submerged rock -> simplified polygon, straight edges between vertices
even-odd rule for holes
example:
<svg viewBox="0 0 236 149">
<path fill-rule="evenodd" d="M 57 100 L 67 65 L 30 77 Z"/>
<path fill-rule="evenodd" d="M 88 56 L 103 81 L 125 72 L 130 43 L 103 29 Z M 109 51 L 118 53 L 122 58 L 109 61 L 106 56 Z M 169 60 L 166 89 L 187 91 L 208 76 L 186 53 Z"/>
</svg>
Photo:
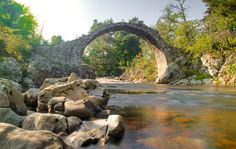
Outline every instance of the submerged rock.
<svg viewBox="0 0 236 149">
<path fill-rule="evenodd" d="M 49 131 L 43 130 L 39 130 L 35 131 L 25 130 L 17 127 L 10 124 L 4 123 L 0 123 L 0 143 L 1 149 L 44 149 L 42 148 L 49 149 L 62 149 L 66 147 L 64 141 L 57 135 Z"/>
</svg>

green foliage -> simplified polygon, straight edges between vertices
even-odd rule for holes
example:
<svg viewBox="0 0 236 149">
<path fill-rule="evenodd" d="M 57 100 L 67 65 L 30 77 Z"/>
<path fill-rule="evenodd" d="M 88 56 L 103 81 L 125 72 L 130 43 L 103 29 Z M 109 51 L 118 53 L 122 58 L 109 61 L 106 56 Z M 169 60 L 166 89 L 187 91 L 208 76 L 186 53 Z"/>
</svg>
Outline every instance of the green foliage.
<svg viewBox="0 0 236 149">
<path fill-rule="evenodd" d="M 27 41 L 20 36 L 14 34 L 14 30 L 10 28 L 6 27 L 0 26 L 0 48 L 0 54 L 3 56 L 10 56 L 15 58 L 19 61 L 22 61 L 24 58 L 24 56 L 29 56 L 29 53 L 31 46 Z"/>
<path fill-rule="evenodd" d="M 227 66 L 226 73 L 230 74 L 234 74 L 235 76 L 236 70 L 236 62 L 235 64 L 231 64 Z"/>
<path fill-rule="evenodd" d="M 23 5 L 18 3 L 13 0 L 1 0 L 0 5 L 0 23 L 3 27 L 4 26 L 11 28 L 15 30 L 15 34 L 19 35 L 26 39 L 29 39 L 34 33 L 37 26 L 37 23 L 33 15 L 30 13 L 29 8 L 28 8 Z"/>
<path fill-rule="evenodd" d="M 198 31 L 197 29 L 199 25 L 199 23 L 196 19 L 195 21 L 192 21 L 180 22 L 177 29 L 175 30 L 175 34 L 174 45 L 179 48 L 184 49 L 187 51 L 192 51 L 196 49 L 193 49 L 193 45 L 195 44 L 196 37 L 198 36 Z"/>
<path fill-rule="evenodd" d="M 30 13 L 29 8 L 25 7 L 25 6 L 18 3 L 13 0 L 1 0 L 0 3 L 0 52 L 1 56 L 5 56 L 17 58 L 16 59 L 21 62 L 26 59 L 28 59 L 31 48 L 40 44 L 40 39 L 36 33 L 35 30 L 37 26 L 37 23 L 33 15 Z"/>
<path fill-rule="evenodd" d="M 156 26 L 156 31 L 157 29 L 163 39 L 169 44 L 173 45 L 173 41 L 175 37 L 175 30 L 177 29 L 178 21 L 179 23 L 180 14 L 174 11 L 172 6 L 170 4 L 166 6 L 163 11 L 163 15 L 158 20 Z"/>
<path fill-rule="evenodd" d="M 236 4 L 235 0 L 203 0 L 207 5 L 209 7 L 207 12 L 208 14 L 202 21 L 196 20 L 186 20 L 186 9 L 184 6 L 185 0 L 176 0 L 177 4 L 176 3 L 168 4 L 163 11 L 163 16 L 157 21 L 156 27 L 163 39 L 169 44 L 179 48 L 183 49 L 183 51 L 189 52 L 195 58 L 200 56 L 206 52 L 219 52 L 224 55 L 224 51 L 236 51 Z"/>
</svg>

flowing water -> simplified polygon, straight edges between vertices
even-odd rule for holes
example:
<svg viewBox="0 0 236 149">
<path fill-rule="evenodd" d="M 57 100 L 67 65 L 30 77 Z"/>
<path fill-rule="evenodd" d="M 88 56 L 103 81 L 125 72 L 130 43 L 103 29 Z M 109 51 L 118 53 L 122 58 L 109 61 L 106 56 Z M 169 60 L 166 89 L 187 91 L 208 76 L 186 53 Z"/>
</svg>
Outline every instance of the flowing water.
<svg viewBox="0 0 236 149">
<path fill-rule="evenodd" d="M 109 106 L 113 105 L 121 107 L 116 111 L 125 118 L 126 129 L 124 137 L 118 142 L 109 143 L 104 146 L 89 146 L 89 148 L 110 148 L 139 149 L 143 148 L 152 149 L 236 149 L 236 88 L 230 87 L 219 87 L 201 86 L 197 87 L 183 86 L 172 86 L 164 85 L 124 83 L 108 83 L 104 85 L 112 91 Z M 119 93 L 120 90 L 132 90 L 129 92 L 123 92 Z M 141 90 L 140 94 L 137 93 Z"/>
</svg>

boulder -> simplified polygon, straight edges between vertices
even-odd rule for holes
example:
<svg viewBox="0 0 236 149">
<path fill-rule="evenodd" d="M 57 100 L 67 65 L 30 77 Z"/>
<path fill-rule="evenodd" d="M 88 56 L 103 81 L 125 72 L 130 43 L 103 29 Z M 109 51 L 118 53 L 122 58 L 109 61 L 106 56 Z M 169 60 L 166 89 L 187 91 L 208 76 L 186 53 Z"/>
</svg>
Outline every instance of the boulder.
<svg viewBox="0 0 236 149">
<path fill-rule="evenodd" d="M 97 86 L 95 89 L 90 89 L 89 88 L 88 93 L 91 95 L 86 97 L 86 98 L 101 108 L 104 109 L 104 108 L 107 104 L 109 100 L 110 96 L 110 95 L 107 91 L 106 92 L 104 88 L 100 87 L 100 86 L 98 83 Z"/>
<path fill-rule="evenodd" d="M 49 149 L 61 149 L 66 148 L 64 141 L 57 135 L 49 131 L 44 130 L 40 130 L 36 131 L 25 130 L 9 124 L 5 123 L 0 123 L 0 143 L 1 149 L 44 149 L 42 148 Z"/>
<path fill-rule="evenodd" d="M 73 71 L 68 78 L 67 83 L 69 83 L 77 80 L 81 78 L 75 73 Z"/>
<path fill-rule="evenodd" d="M 67 116 L 74 116 L 78 117 L 82 119 L 87 119 L 91 117 L 95 116 L 96 113 L 102 110 L 97 106 L 91 102 L 87 100 L 80 100 L 76 101 L 70 100 L 68 101 L 66 101 L 64 105 L 65 109 L 65 113 L 63 113 Z"/>
<path fill-rule="evenodd" d="M 119 139 L 123 137 L 125 129 L 124 122 L 123 118 L 119 115 L 111 115 L 106 119 L 99 119 L 91 121 L 83 121 L 83 123 L 81 126 L 79 131 L 81 132 L 85 132 L 93 136 L 98 139 L 102 139 L 106 138 L 105 140 L 108 138 Z"/>
<path fill-rule="evenodd" d="M 34 110 L 36 109 L 38 100 L 38 97 L 41 93 L 40 89 L 34 88 L 32 88 L 30 89 L 23 94 L 24 100 L 24 104 L 25 102 L 26 106 L 32 108 Z"/>
<path fill-rule="evenodd" d="M 69 100 L 71 100 L 65 97 L 53 97 L 53 98 L 49 100 L 48 105 L 48 112 L 51 113 L 55 113 L 64 115 L 64 110 L 65 112 L 64 107 L 64 103 Z"/>
<path fill-rule="evenodd" d="M 0 92 L 0 107 L 3 108 L 10 107 L 10 105 L 8 97 L 6 94 L 7 93 Z"/>
<path fill-rule="evenodd" d="M 1 58 L 0 63 L 0 77 L 3 78 L 4 78 L 15 81 L 16 82 L 20 82 L 22 78 L 22 73 L 20 64 L 19 64 L 15 58 L 9 57 L 3 57 L 5 58 Z"/>
<path fill-rule="evenodd" d="M 100 140 L 104 138 L 106 136 L 107 124 L 106 119 L 102 119 L 98 120 L 88 121 L 83 121 L 83 123 L 80 128 L 79 131 L 76 131 L 74 132 L 66 138 L 66 142 L 72 146 L 74 148 L 79 148 L 80 146 L 84 146 L 92 143 L 96 143 Z"/>
<path fill-rule="evenodd" d="M 26 105 L 25 105 L 23 97 L 21 93 L 21 92 L 17 91 L 20 89 L 18 84 L 10 80 L 0 78 L 0 84 L 1 102 L 5 103 L 4 104 L 4 106 L 5 108 L 8 104 L 9 102 L 9 107 L 18 114 L 22 115 L 26 115 L 27 109 Z M 7 102 L 6 100 L 8 99 L 9 101 Z M 7 95 L 7 98 L 6 97 Z"/>
<path fill-rule="evenodd" d="M 67 118 L 68 128 L 69 133 L 71 133 L 79 129 L 82 123 L 82 120 L 76 117 L 72 116 Z"/>
<path fill-rule="evenodd" d="M 8 108 L 0 108 L 0 122 L 8 123 L 16 126 L 20 127 L 24 119 L 24 117 L 17 115 L 14 111 L 13 113 L 12 109 Z"/>
<path fill-rule="evenodd" d="M 109 136 L 113 138 L 118 138 L 118 139 L 122 137 L 123 137 L 125 129 L 124 119 L 119 115 L 110 115 L 107 120 L 108 127 L 107 131 L 108 135 Z"/>
<path fill-rule="evenodd" d="M 100 107 L 101 108 L 103 108 L 107 105 L 109 98 L 110 97 L 105 95 L 104 98 L 92 95 L 90 96 L 88 96 L 83 99 L 85 99 L 92 102 L 94 104 Z"/>
<path fill-rule="evenodd" d="M 51 131 L 55 133 L 66 132 L 67 128 L 67 118 L 64 116 L 58 114 L 54 114 L 46 113 L 48 114 L 38 113 L 34 113 L 30 115 L 23 121 L 22 127 L 23 129 L 34 130 L 47 130 Z"/>
<path fill-rule="evenodd" d="M 52 85 L 59 85 L 66 84 L 68 79 L 69 78 L 66 77 L 62 78 L 46 78 L 40 88 L 40 90 L 42 90 Z"/>
<path fill-rule="evenodd" d="M 103 110 L 101 111 L 95 114 L 97 115 L 94 117 L 99 118 L 108 118 L 108 117 L 111 113 L 111 111 L 109 110 Z"/>
<path fill-rule="evenodd" d="M 80 85 L 81 85 L 81 80 L 78 80 L 67 84 L 57 85 L 52 85 L 46 88 L 41 91 L 41 96 L 40 94 L 38 102 L 38 106 L 37 110 L 40 112 L 46 112 L 48 111 L 47 104 L 51 98 L 56 97 L 63 96 L 75 101 L 78 100 L 80 100 L 89 95 L 88 94 Z"/>
<path fill-rule="evenodd" d="M 72 148 L 80 148 L 80 147 L 88 145 L 92 143 L 97 142 L 97 139 L 95 139 L 91 136 L 88 133 L 75 131 L 76 132 L 74 132 L 70 135 L 64 139 L 64 140 L 68 146 L 70 146 Z"/>
</svg>

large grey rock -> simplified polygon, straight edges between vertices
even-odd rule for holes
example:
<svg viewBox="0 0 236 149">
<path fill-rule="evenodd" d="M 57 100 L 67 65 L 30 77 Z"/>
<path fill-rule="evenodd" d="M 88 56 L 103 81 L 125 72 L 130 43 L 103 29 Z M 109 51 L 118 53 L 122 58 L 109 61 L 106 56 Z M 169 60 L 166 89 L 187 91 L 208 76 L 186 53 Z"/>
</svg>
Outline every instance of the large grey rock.
<svg viewBox="0 0 236 149">
<path fill-rule="evenodd" d="M 83 132 L 78 132 L 76 131 L 74 132 L 70 135 L 64 139 L 64 140 L 68 146 L 72 147 L 70 148 L 76 148 L 74 149 L 81 148 L 79 147 L 85 146 L 97 141 L 96 139 L 95 139 L 87 133 Z"/>
<path fill-rule="evenodd" d="M 9 108 L 0 108 L 0 122 L 2 122 L 12 124 L 16 126 L 19 126 L 20 127 L 24 119 L 24 117 L 18 115 Z"/>
<path fill-rule="evenodd" d="M 81 78 L 75 73 L 73 71 L 68 78 L 67 84 L 68 83 L 69 83 L 77 80 Z"/>
<path fill-rule="evenodd" d="M 121 138 L 123 136 L 125 129 L 124 119 L 119 115 L 110 115 L 107 120 L 108 126 L 108 128 L 107 133 L 108 131 L 108 136 L 115 138 Z"/>
<path fill-rule="evenodd" d="M 105 95 L 104 98 L 92 95 L 93 96 L 88 96 L 83 99 L 85 99 L 92 102 L 93 103 L 101 108 L 103 108 L 107 105 L 109 98 L 110 97 Z"/>
<path fill-rule="evenodd" d="M 82 120 L 76 117 L 72 116 L 67 118 L 68 128 L 69 133 L 71 133 L 79 129 L 82 123 Z"/>
<path fill-rule="evenodd" d="M 41 94 L 38 101 L 38 106 L 37 110 L 40 112 L 47 112 L 48 110 L 47 105 L 50 99 L 54 97 L 60 97 L 60 96 L 69 98 L 70 99 L 76 101 L 76 100 L 80 100 L 87 96 L 88 96 L 88 94 L 81 86 L 81 80 L 79 80 L 67 84 L 57 85 L 52 85 L 42 90 Z"/>
<path fill-rule="evenodd" d="M 1 59 L 0 64 L 0 77 L 15 81 L 16 82 L 20 82 L 22 78 L 22 73 L 20 64 L 18 63 L 16 59 L 9 57 L 5 57 Z"/>
<path fill-rule="evenodd" d="M 40 90 L 46 89 L 45 88 L 50 86 L 53 85 L 59 85 L 66 84 L 68 79 L 67 77 L 62 77 L 64 78 L 46 78 L 40 88 Z"/>
<path fill-rule="evenodd" d="M 8 97 L 6 93 L 0 92 L 0 107 L 3 108 L 10 107 L 10 105 Z"/>
<path fill-rule="evenodd" d="M 64 105 L 65 111 L 64 115 L 65 114 L 67 116 L 74 116 L 78 117 L 82 119 L 87 119 L 96 115 L 97 112 L 101 111 L 101 109 L 91 102 L 87 100 L 80 100 L 76 101 L 70 100 L 68 101 L 66 101 Z"/>
<path fill-rule="evenodd" d="M 25 130 L 6 123 L 0 123 L 0 143 L 1 149 L 48 149 L 62 149 L 66 147 L 64 141 L 57 135 L 49 131 L 41 130 L 35 131 Z"/>
<path fill-rule="evenodd" d="M 51 113 L 55 113 L 64 115 L 65 110 L 64 108 L 64 104 L 65 102 L 71 100 L 65 97 L 53 97 L 53 98 L 49 100 L 48 105 L 48 112 Z"/>
<path fill-rule="evenodd" d="M 4 106 L 5 108 L 8 104 L 9 102 L 9 107 L 14 111 L 19 114 L 24 115 L 26 115 L 27 109 L 26 105 L 25 105 L 23 97 L 21 93 L 21 92 L 18 91 L 20 88 L 18 84 L 10 80 L 5 79 L 1 78 L 0 79 L 0 87 L 1 99 L 4 104 L 3 108 Z M 8 102 L 5 100 L 9 100 Z M 7 95 L 7 99 L 6 97 Z"/>
<path fill-rule="evenodd" d="M 32 88 L 30 89 L 23 94 L 24 98 L 24 102 L 28 108 L 29 107 L 30 107 L 34 109 L 35 110 L 37 106 L 38 98 L 41 93 L 40 89 L 34 88 Z"/>
<path fill-rule="evenodd" d="M 67 128 L 67 118 L 64 116 L 58 114 L 54 114 L 46 113 L 48 114 L 38 113 L 34 113 L 30 115 L 23 121 L 22 128 L 30 130 L 47 130 L 51 131 L 55 133 L 66 132 Z"/>
</svg>

